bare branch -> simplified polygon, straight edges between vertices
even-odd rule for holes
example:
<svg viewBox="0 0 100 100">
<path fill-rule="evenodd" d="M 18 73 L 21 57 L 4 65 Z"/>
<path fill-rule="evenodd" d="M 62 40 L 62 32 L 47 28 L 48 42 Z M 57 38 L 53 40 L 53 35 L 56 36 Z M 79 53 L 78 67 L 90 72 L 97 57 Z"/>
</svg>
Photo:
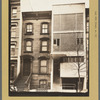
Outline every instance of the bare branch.
<svg viewBox="0 0 100 100">
<path fill-rule="evenodd" d="M 80 68 L 80 70 L 86 69 L 86 67 L 82 67 L 84 68 Z"/>
</svg>

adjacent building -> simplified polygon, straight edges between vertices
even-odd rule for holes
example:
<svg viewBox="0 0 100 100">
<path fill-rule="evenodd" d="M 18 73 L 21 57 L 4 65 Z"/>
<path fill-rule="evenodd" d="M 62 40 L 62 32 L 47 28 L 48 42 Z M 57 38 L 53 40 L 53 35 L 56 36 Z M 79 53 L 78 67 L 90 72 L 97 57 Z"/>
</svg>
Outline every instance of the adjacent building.
<svg viewBox="0 0 100 100">
<path fill-rule="evenodd" d="M 70 91 L 70 90 L 74 92 L 74 91 L 78 91 L 87 90 L 87 86 L 86 71 L 86 34 L 86 13 L 85 4 L 83 4 L 79 3 L 81 4 L 76 4 L 54 5 L 52 11 L 52 44 L 51 49 L 52 47 L 51 53 L 53 56 L 53 79 L 53 90 L 56 91 L 60 90 L 61 91 L 66 91 L 66 90 Z"/>
<path fill-rule="evenodd" d="M 10 84 L 13 84 L 16 80 L 19 74 L 20 70 L 20 61 L 21 47 L 21 17 L 20 4 L 20 0 L 10 0 L 10 10 L 11 12 L 9 16 L 10 16 L 10 35 L 9 33 L 10 37 L 10 62 L 9 60 L 10 64 Z"/>
</svg>

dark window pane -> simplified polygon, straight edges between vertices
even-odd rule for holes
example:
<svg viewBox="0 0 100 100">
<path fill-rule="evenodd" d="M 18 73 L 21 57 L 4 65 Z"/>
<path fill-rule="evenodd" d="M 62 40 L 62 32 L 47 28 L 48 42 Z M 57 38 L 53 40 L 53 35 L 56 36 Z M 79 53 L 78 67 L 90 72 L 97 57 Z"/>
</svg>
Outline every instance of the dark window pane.
<svg viewBox="0 0 100 100">
<path fill-rule="evenodd" d="M 59 38 L 58 40 L 57 38 L 57 46 L 59 46 L 60 42 Z"/>
</svg>

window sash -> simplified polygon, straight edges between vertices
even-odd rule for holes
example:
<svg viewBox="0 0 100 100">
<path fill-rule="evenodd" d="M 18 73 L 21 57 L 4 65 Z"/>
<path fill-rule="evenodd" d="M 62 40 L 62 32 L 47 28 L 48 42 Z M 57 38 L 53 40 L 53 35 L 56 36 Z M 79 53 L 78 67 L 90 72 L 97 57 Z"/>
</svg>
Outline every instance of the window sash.
<svg viewBox="0 0 100 100">
<path fill-rule="evenodd" d="M 48 33 L 48 29 L 42 29 L 42 33 Z"/>
<path fill-rule="evenodd" d="M 15 37 L 16 35 L 16 28 L 17 27 L 13 26 L 11 28 L 11 37 Z"/>
<path fill-rule="evenodd" d="M 16 35 L 16 31 L 11 31 L 11 37 L 15 37 Z"/>
<path fill-rule="evenodd" d="M 32 41 L 26 41 L 26 51 L 32 51 Z"/>
<path fill-rule="evenodd" d="M 46 28 L 48 28 L 48 24 L 42 24 L 42 28 L 48 29 Z"/>
<path fill-rule="evenodd" d="M 15 55 L 15 48 L 11 48 L 11 55 Z"/>
<path fill-rule="evenodd" d="M 40 80 L 40 84 L 39 82 L 40 88 L 46 88 L 47 86 L 47 80 Z"/>
<path fill-rule="evenodd" d="M 13 8 L 12 11 L 13 14 L 17 14 L 17 8 Z"/>
<path fill-rule="evenodd" d="M 32 51 L 31 48 L 32 47 L 26 47 L 26 51 Z"/>
<path fill-rule="evenodd" d="M 12 16 L 16 16 L 17 14 L 17 8 L 12 8 Z"/>
<path fill-rule="evenodd" d="M 27 41 L 26 44 L 26 46 L 31 46 L 32 45 L 31 41 Z"/>
<path fill-rule="evenodd" d="M 32 32 L 32 26 L 34 25 L 30 24 L 27 24 L 27 32 Z"/>
<path fill-rule="evenodd" d="M 40 73 L 47 73 L 47 66 L 41 66 L 40 71 Z"/>
<path fill-rule="evenodd" d="M 43 66 L 47 66 L 47 60 L 41 60 L 41 61 L 40 65 Z"/>
<path fill-rule="evenodd" d="M 15 55 L 15 45 L 11 45 L 11 52 L 10 50 L 11 54 L 11 55 Z"/>
<path fill-rule="evenodd" d="M 48 24 L 42 24 L 42 33 L 48 33 Z"/>
<path fill-rule="evenodd" d="M 40 73 L 47 73 L 47 60 L 41 60 L 40 63 Z"/>
<path fill-rule="evenodd" d="M 42 41 L 42 44 L 41 51 L 48 51 L 48 41 Z"/>
</svg>

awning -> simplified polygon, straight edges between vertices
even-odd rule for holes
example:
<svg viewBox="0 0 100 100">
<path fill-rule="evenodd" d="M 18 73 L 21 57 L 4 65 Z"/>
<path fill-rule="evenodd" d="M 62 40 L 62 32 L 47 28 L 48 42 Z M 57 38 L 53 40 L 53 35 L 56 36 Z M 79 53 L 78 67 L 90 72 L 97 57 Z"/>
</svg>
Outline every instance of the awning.
<svg viewBox="0 0 100 100">
<path fill-rule="evenodd" d="M 58 59 L 62 57 L 66 57 L 66 54 L 51 54 L 52 58 L 54 59 Z"/>
</svg>

